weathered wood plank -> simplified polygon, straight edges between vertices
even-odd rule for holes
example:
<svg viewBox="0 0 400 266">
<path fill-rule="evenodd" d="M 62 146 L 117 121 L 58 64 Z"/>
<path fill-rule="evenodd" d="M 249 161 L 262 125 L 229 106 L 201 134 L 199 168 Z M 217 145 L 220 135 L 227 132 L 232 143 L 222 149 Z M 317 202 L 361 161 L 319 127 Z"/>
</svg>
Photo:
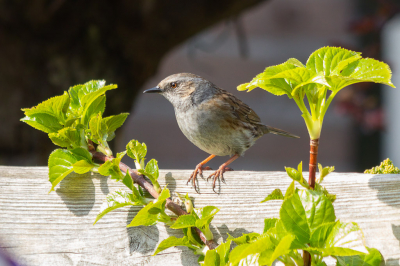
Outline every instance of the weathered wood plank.
<svg viewBox="0 0 400 266">
<path fill-rule="evenodd" d="M 47 179 L 47 167 L 0 167 L 0 244 L 7 251 L 17 256 L 20 261 L 28 265 L 173 265 L 197 265 L 197 257 L 185 248 L 172 248 L 156 256 L 151 256 L 157 244 L 170 235 L 182 236 L 180 230 L 172 230 L 161 225 L 149 227 L 125 228 L 139 208 L 135 207 L 119 209 L 105 216 L 94 227 L 92 224 L 106 195 L 110 192 L 123 186 L 100 175 L 70 176 L 60 183 L 55 192 L 47 194 L 50 184 Z M 188 193 L 195 198 L 195 206 L 215 205 L 221 209 L 212 224 L 217 240 L 226 239 L 228 232 L 235 237 L 249 231 L 262 232 L 264 218 L 278 216 L 280 202 L 259 203 L 267 194 L 276 188 L 286 189 L 290 181 L 284 172 L 230 172 L 226 174 L 227 184 L 222 184 L 222 193 L 218 195 L 212 192 L 210 183 L 200 179 L 201 194 L 196 194 L 190 186 L 186 186 L 186 180 L 192 171 L 172 170 L 162 170 L 160 178 L 161 185 L 167 184 L 172 192 Z M 353 173 L 332 173 L 324 182 L 329 191 L 338 195 L 335 205 L 337 216 L 344 221 L 355 221 L 363 228 L 368 246 L 376 248 L 382 252 L 387 265 L 399 265 L 400 251 L 400 175 L 369 175 Z"/>
</svg>

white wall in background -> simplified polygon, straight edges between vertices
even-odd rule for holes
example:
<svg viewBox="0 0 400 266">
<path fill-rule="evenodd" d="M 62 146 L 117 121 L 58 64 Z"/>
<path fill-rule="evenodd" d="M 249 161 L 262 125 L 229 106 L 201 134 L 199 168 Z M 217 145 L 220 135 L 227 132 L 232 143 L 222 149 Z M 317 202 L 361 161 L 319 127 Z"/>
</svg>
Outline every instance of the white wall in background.
<svg viewBox="0 0 400 266">
<path fill-rule="evenodd" d="M 383 141 L 384 143 L 383 151 L 381 155 L 382 159 L 390 158 L 396 166 L 400 166 L 400 16 L 398 15 L 389 22 L 385 27 L 382 35 L 383 49 L 383 58 L 390 66 L 393 72 L 392 81 L 397 88 L 392 88 L 382 84 L 383 92 L 383 104 L 386 114 L 386 130 Z"/>
</svg>

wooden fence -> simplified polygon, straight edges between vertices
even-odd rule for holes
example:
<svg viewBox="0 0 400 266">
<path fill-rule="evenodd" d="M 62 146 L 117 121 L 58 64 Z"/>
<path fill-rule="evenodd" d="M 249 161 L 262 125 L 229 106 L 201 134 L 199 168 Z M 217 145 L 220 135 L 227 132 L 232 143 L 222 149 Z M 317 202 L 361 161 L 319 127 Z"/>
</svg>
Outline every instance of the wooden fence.
<svg viewBox="0 0 400 266">
<path fill-rule="evenodd" d="M 93 223 L 103 201 L 107 194 L 124 186 L 99 175 L 70 175 L 57 186 L 56 191 L 48 194 L 50 187 L 46 167 L 10 167 L 2 166 L 0 170 L 0 246 L 24 265 L 49 265 L 53 266 L 84 265 L 197 265 L 197 257 L 185 247 L 168 249 L 156 256 L 151 256 L 159 242 L 171 235 L 182 237 L 180 230 L 173 230 L 161 225 L 146 227 L 125 228 L 140 208 L 134 207 L 118 209 L 108 214 L 95 225 Z M 211 184 L 202 179 L 198 180 L 202 193 L 197 195 L 190 186 L 185 185 L 191 170 L 163 170 L 160 174 L 160 185 L 167 185 L 176 201 L 176 192 L 187 193 L 195 198 L 194 203 L 196 207 L 212 205 L 221 209 L 212 222 L 212 230 L 217 241 L 225 240 L 228 233 L 235 237 L 247 232 L 263 232 L 263 218 L 277 217 L 281 201 L 260 202 L 266 195 L 276 188 L 285 189 L 291 181 L 284 172 L 258 172 L 238 171 L 225 173 L 227 184 L 222 184 L 220 195 L 212 192 Z M 398 266 L 400 257 L 400 175 L 370 175 L 355 173 L 332 173 L 325 179 L 324 184 L 331 193 L 337 194 L 335 205 L 336 215 L 343 221 L 353 221 L 358 223 L 364 231 L 367 246 L 380 250 L 387 265 Z M 328 265 L 333 265 L 333 261 L 328 261 Z"/>
</svg>

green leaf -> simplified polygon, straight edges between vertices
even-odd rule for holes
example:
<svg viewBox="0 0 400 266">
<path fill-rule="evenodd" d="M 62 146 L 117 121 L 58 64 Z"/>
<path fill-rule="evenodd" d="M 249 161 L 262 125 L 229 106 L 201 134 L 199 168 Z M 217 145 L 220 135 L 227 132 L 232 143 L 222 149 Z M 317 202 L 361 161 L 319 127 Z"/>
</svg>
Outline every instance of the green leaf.
<svg viewBox="0 0 400 266">
<path fill-rule="evenodd" d="M 51 115 L 44 113 L 37 113 L 39 114 L 34 114 L 30 116 L 27 116 L 21 119 L 21 121 L 26 123 L 31 126 L 37 129 L 46 133 L 51 133 L 56 132 L 63 128 L 63 127 L 59 122 L 57 118 Z"/>
<path fill-rule="evenodd" d="M 250 83 L 243 84 L 238 87 L 239 90 L 249 89 L 247 90 L 250 91 L 255 88 L 259 87 L 273 94 L 278 96 L 282 95 L 287 94 L 290 99 L 291 97 L 291 93 L 293 88 L 293 84 L 288 80 L 283 79 L 285 78 L 280 78 L 271 79 L 271 77 L 280 73 L 287 70 L 296 68 L 295 64 L 289 63 L 284 63 L 279 65 L 267 67 L 264 72 L 256 76 Z"/>
<path fill-rule="evenodd" d="M 217 266 L 224 265 L 226 264 L 221 264 L 220 257 L 216 250 L 207 250 L 204 260 L 204 266 Z"/>
<path fill-rule="evenodd" d="M 300 162 L 297 170 L 293 168 L 287 167 L 285 167 L 285 169 L 289 177 L 298 182 L 304 187 L 309 188 L 307 181 L 305 181 L 302 172 L 302 162 Z"/>
<path fill-rule="evenodd" d="M 259 254 L 264 251 L 269 249 L 273 249 L 275 245 L 271 242 L 269 235 L 265 234 L 263 234 L 256 239 L 252 242 L 247 244 L 243 244 L 236 247 L 231 251 L 229 256 L 229 260 L 233 265 L 237 265 L 241 260 L 246 258 L 247 256 L 255 254 Z"/>
<path fill-rule="evenodd" d="M 126 119 L 129 114 L 130 113 L 121 113 L 121 114 L 113 116 L 105 117 L 104 120 L 107 126 L 109 132 L 113 132 L 117 129 L 122 126 Z"/>
<path fill-rule="evenodd" d="M 54 117 L 60 124 L 64 124 L 64 123 L 66 119 L 66 114 L 70 100 L 69 96 L 67 92 L 64 92 L 64 94 L 60 96 L 56 96 L 44 101 L 36 106 L 35 107 L 22 109 L 27 117 L 36 117 L 39 115 L 48 115 Z"/>
<path fill-rule="evenodd" d="M 106 139 L 107 141 L 108 135 L 107 126 L 104 120 L 102 119 L 101 114 L 97 114 L 96 116 L 92 117 L 89 123 L 89 127 L 91 131 L 91 139 L 101 144 L 105 145 Z"/>
<path fill-rule="evenodd" d="M 306 212 L 307 220 L 310 230 L 314 230 L 316 228 L 320 225 L 325 223 L 334 222 L 336 218 L 333 205 L 329 199 L 324 195 L 322 193 L 310 190 L 299 190 L 298 194 Z"/>
<path fill-rule="evenodd" d="M 79 147 L 81 143 L 81 136 L 78 130 L 75 129 L 70 127 L 67 127 L 60 130 L 56 133 L 50 133 L 49 136 L 53 143 L 62 147 Z"/>
<path fill-rule="evenodd" d="M 282 205 L 280 211 L 280 216 L 283 224 L 286 230 L 296 236 L 300 242 L 305 243 L 309 242 L 311 231 L 307 222 L 307 218 L 305 210 L 303 205 L 298 194 L 294 194 L 293 196 L 285 200 Z"/>
<path fill-rule="evenodd" d="M 338 72 L 352 60 L 356 60 L 362 57 L 358 53 L 338 47 L 324 47 L 317 50 L 311 54 L 306 64 L 306 67 L 311 70 L 315 73 L 319 73 L 321 72 L 326 76 L 330 76 L 332 71 Z"/>
<path fill-rule="evenodd" d="M 277 218 L 268 218 L 264 220 L 264 228 L 263 233 L 266 233 L 270 228 L 274 228 L 275 227 L 278 220 Z"/>
<path fill-rule="evenodd" d="M 283 200 L 284 198 L 281 190 L 280 189 L 276 189 L 270 193 L 265 199 L 260 202 L 261 203 L 272 200 Z"/>
<path fill-rule="evenodd" d="M 118 208 L 129 206 L 142 205 L 142 202 L 137 202 L 133 201 L 132 194 L 130 194 L 123 190 L 119 189 L 107 195 L 105 200 L 100 208 L 99 214 L 98 214 L 94 223 L 95 224 L 105 215 L 110 212 Z"/>
<path fill-rule="evenodd" d="M 84 84 L 76 85 L 72 87 L 69 89 L 69 93 L 71 98 L 71 103 L 70 105 L 72 109 L 77 109 L 81 107 L 82 106 L 81 101 L 82 97 L 101 88 L 105 86 L 105 80 L 93 80 Z"/>
<path fill-rule="evenodd" d="M 231 244 L 231 240 L 228 240 L 224 243 L 222 243 L 215 249 L 219 257 L 220 264 L 216 264 L 219 266 L 223 266 L 228 265 L 230 249 Z M 206 256 L 207 258 L 207 255 Z"/>
<path fill-rule="evenodd" d="M 98 168 L 98 172 L 102 175 L 107 176 L 111 176 L 111 178 L 117 180 L 122 181 L 125 177 L 125 175 L 123 175 L 120 169 L 119 165 L 123 156 L 126 154 L 124 153 L 119 153 L 115 159 L 114 157 L 111 161 L 107 161 Z"/>
<path fill-rule="evenodd" d="M 344 76 L 350 77 L 359 81 L 360 82 L 366 82 L 366 81 L 385 84 L 389 86 L 394 87 L 391 81 L 391 71 L 389 67 L 386 63 L 374 59 L 368 58 L 363 58 L 350 64 L 342 70 L 341 75 Z"/>
<path fill-rule="evenodd" d="M 83 112 L 81 122 L 84 125 L 88 125 L 88 124 L 92 117 L 98 114 L 102 114 L 101 115 L 104 113 L 105 107 L 106 97 L 104 96 L 100 96 L 94 100 L 85 110 L 85 112 Z"/>
<path fill-rule="evenodd" d="M 90 163 L 92 162 L 92 157 L 91 153 L 87 150 L 83 148 L 79 147 L 78 148 L 72 149 L 70 150 L 74 156 L 77 160 L 85 160 Z"/>
<path fill-rule="evenodd" d="M 336 222 L 329 222 L 331 223 L 326 223 L 319 226 L 313 231 L 311 236 L 310 243 L 311 247 L 315 247 L 322 248 L 325 246 L 326 242 L 326 241 L 328 237 L 332 231 L 333 227 L 338 223 Z"/>
<path fill-rule="evenodd" d="M 174 236 L 171 236 L 166 239 L 163 240 L 158 246 L 153 255 L 153 256 L 157 254 L 162 251 L 171 247 L 178 246 L 185 246 L 195 251 L 196 247 L 192 245 L 186 236 L 182 238 L 178 238 Z"/>
<path fill-rule="evenodd" d="M 252 242 L 252 240 L 253 240 L 260 236 L 260 234 L 259 233 L 251 232 L 252 233 L 243 234 L 240 237 L 234 238 L 228 234 L 228 236 L 229 236 L 227 240 L 230 240 L 234 242 L 235 244 L 240 245 Z"/>
<path fill-rule="evenodd" d="M 327 175 L 334 171 L 334 166 L 330 167 L 327 167 L 323 168 L 321 164 L 318 164 L 319 172 L 319 176 L 317 180 L 315 181 L 320 184 Z"/>
<path fill-rule="evenodd" d="M 153 184 L 156 183 L 159 176 L 159 171 L 158 164 L 157 160 L 153 159 L 151 159 L 147 164 L 145 169 L 144 170 L 140 169 L 138 171 L 142 174 L 146 176 L 150 179 Z"/>
<path fill-rule="evenodd" d="M 345 223 L 338 221 L 332 229 L 330 233 L 325 242 L 325 246 L 323 250 L 323 256 L 346 256 L 361 255 L 364 253 L 368 253 L 364 245 L 364 238 L 363 234 L 361 230 L 357 224 L 353 222 L 349 223 Z"/>
<path fill-rule="evenodd" d="M 341 75 L 333 76 L 326 78 L 331 87 L 331 90 L 336 93 L 343 88 L 352 84 L 363 82 L 373 82 L 378 83 L 385 84 L 389 86 L 394 87 L 391 81 L 391 71 L 388 65 L 382 62 L 369 58 L 365 58 L 353 62 L 346 67 L 342 70 Z"/>
<path fill-rule="evenodd" d="M 49 192 L 54 191 L 54 187 L 63 179 L 69 174 L 73 172 L 73 164 L 77 162 L 76 158 L 73 155 L 70 151 L 62 149 L 57 149 L 51 153 L 49 157 L 48 163 L 49 171 L 49 181 L 51 182 L 52 186 Z"/>
<path fill-rule="evenodd" d="M 128 156 L 140 163 L 144 160 L 147 153 L 147 147 L 145 143 L 140 143 L 140 142 L 136 140 L 132 140 L 127 144 L 126 148 Z"/>
<path fill-rule="evenodd" d="M 91 163 L 89 163 L 85 160 L 81 160 L 73 164 L 73 171 L 79 174 L 83 174 L 89 172 L 95 165 Z"/>
<path fill-rule="evenodd" d="M 130 175 L 129 171 L 127 171 L 124 178 L 122 179 L 122 183 L 126 186 L 131 190 L 137 189 L 135 188 L 134 187 L 133 181 Z"/>
<path fill-rule="evenodd" d="M 282 72 L 271 77 L 270 78 L 270 79 L 281 78 L 287 79 L 291 81 L 293 83 L 294 87 L 293 91 L 290 92 L 292 96 L 297 94 L 300 88 L 306 85 L 311 83 L 324 85 L 326 86 L 330 86 L 328 82 L 326 81 L 325 76 L 321 73 L 315 73 L 312 71 L 308 69 L 301 67 L 298 68 L 290 69 Z"/>
<path fill-rule="evenodd" d="M 287 199 L 295 193 L 296 189 L 295 184 L 295 182 L 294 179 L 287 189 L 285 193 L 284 199 Z"/>
<path fill-rule="evenodd" d="M 200 230 L 201 229 L 210 224 L 213 218 L 219 211 L 219 210 L 217 207 L 213 206 L 207 206 L 200 209 L 199 210 L 198 208 L 196 213 L 199 217 L 198 221 L 197 219 L 196 222 L 196 228 L 197 226 Z"/>
<path fill-rule="evenodd" d="M 196 223 L 196 217 L 195 217 L 191 214 L 187 214 L 189 215 L 183 215 L 179 216 L 175 222 L 170 228 L 173 229 L 177 229 L 194 227 Z"/>
<path fill-rule="evenodd" d="M 321 224 L 332 222 L 336 219 L 332 203 L 323 193 L 310 190 L 299 190 L 297 193 L 283 202 L 280 212 L 282 222 L 286 230 L 296 236 L 301 243 L 308 243 L 310 239 L 312 231 Z"/>
<path fill-rule="evenodd" d="M 288 235 L 283 238 L 275 248 L 272 254 L 271 255 L 268 251 L 268 255 L 264 253 L 260 255 L 258 263 L 264 265 L 262 264 L 272 265 L 272 264 L 277 258 L 281 256 L 286 255 L 291 251 L 291 245 L 295 238 L 296 237 L 292 235 Z"/>
<path fill-rule="evenodd" d="M 165 188 L 164 188 L 157 199 L 153 202 L 149 202 L 144 208 L 140 210 L 128 226 L 129 227 L 144 225 L 144 226 L 148 226 L 156 224 L 158 220 L 159 221 L 165 222 L 167 218 L 165 212 L 164 214 L 165 203 L 166 199 L 170 197 L 169 189 Z M 162 212 L 156 214 L 152 214 L 150 210 L 152 209 L 160 209 Z M 169 219 L 168 223 L 170 221 L 170 217 Z"/>
<path fill-rule="evenodd" d="M 291 64 L 298 67 L 304 67 L 306 66 L 297 59 L 295 58 L 291 58 L 289 59 L 284 63 L 286 63 Z"/>
<path fill-rule="evenodd" d="M 365 255 L 345 256 L 347 257 L 338 256 L 336 257 L 337 261 L 337 262 L 336 266 L 378 266 L 380 265 L 382 261 L 382 257 L 380 253 L 377 249 L 373 248 L 367 248 L 369 254 Z"/>
</svg>

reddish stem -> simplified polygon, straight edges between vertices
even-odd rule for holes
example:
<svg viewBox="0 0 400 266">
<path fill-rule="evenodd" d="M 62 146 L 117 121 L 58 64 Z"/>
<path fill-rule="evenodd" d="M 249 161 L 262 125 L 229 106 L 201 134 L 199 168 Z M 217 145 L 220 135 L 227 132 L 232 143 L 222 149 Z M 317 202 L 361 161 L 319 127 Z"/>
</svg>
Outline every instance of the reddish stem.
<svg viewBox="0 0 400 266">
<path fill-rule="evenodd" d="M 159 195 L 151 183 L 147 182 L 142 175 L 138 174 L 137 171 L 133 170 L 125 164 L 121 162 L 119 166 L 122 172 L 129 172 L 134 182 L 138 184 L 143 188 L 147 190 L 154 198 L 158 198 Z M 169 198 L 166 201 L 166 207 L 177 215 L 179 216 L 189 214 L 182 209 L 179 205 L 175 203 Z M 209 249 L 214 249 L 219 245 L 213 240 L 207 240 L 205 236 L 199 228 L 195 228 L 197 233 L 202 241 L 207 245 Z M 94 151 L 90 151 L 92 154 L 94 159 L 105 162 L 113 159 L 113 156 L 107 156 L 102 153 Z"/>
<path fill-rule="evenodd" d="M 315 180 L 317 165 L 317 159 L 318 151 L 319 139 L 315 139 L 314 141 L 313 138 L 310 142 L 310 152 L 309 171 L 309 178 L 308 182 L 311 188 L 314 189 L 315 185 Z"/>
<path fill-rule="evenodd" d="M 315 185 L 317 162 L 318 151 L 319 139 L 311 139 L 310 144 L 310 150 L 309 171 L 309 178 L 308 182 L 310 186 L 310 188 L 314 189 Z M 304 250 L 303 253 L 303 258 L 304 266 L 310 266 L 311 264 L 311 257 L 310 253 Z"/>
</svg>

